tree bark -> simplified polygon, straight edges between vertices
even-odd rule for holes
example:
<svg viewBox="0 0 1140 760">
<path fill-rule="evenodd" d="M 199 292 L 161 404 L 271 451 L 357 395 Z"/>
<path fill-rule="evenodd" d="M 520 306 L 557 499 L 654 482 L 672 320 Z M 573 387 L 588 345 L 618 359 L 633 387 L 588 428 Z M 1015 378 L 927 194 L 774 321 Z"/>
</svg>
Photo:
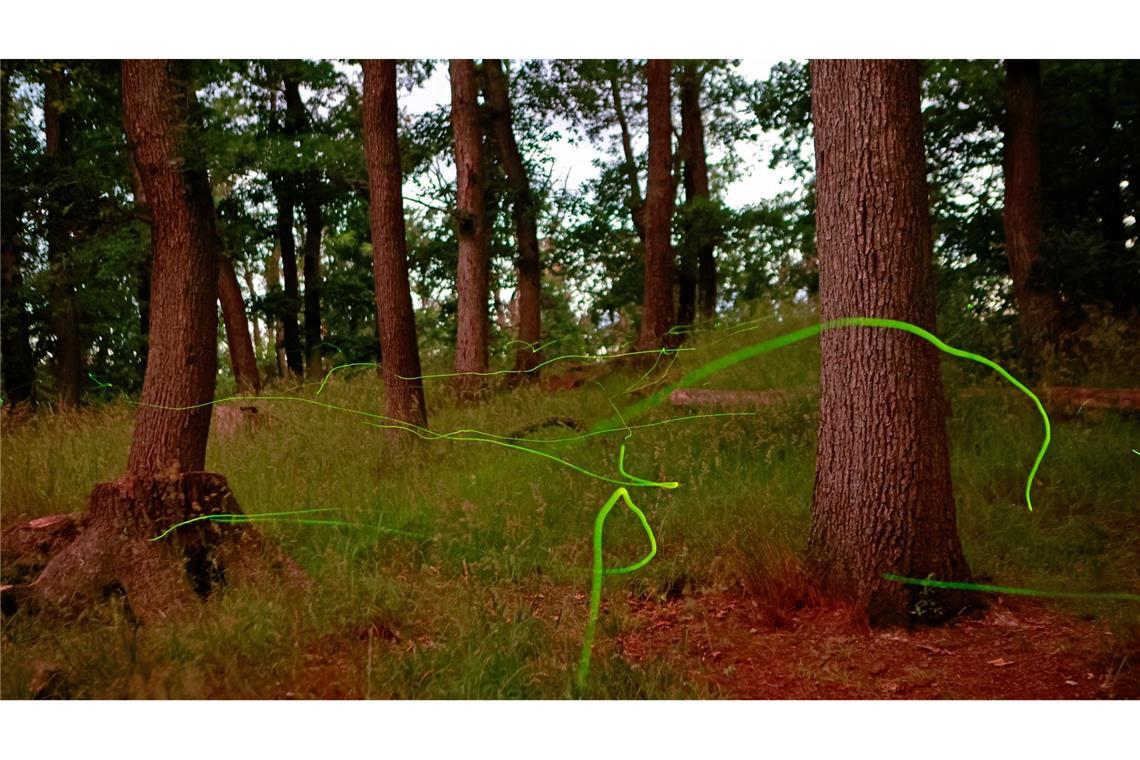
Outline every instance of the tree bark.
<svg viewBox="0 0 1140 760">
<path fill-rule="evenodd" d="M 323 213 L 317 186 L 317 176 L 309 176 L 305 183 L 305 199 L 303 203 L 306 229 L 303 250 L 303 267 L 305 286 L 303 302 L 304 306 L 305 360 L 307 376 L 311 379 L 319 379 L 323 376 L 320 297 L 321 287 L 321 267 L 320 258 L 323 229 Z"/>
<path fill-rule="evenodd" d="M 16 588 L 18 603 L 71 613 L 96 602 L 115 589 L 124 593 L 130 613 L 143 623 L 159 621 L 188 609 L 222 583 L 274 574 L 266 581 L 306 580 L 289 558 L 265 545 L 249 526 L 202 520 L 211 515 L 240 513 L 223 476 L 203 471 L 216 369 L 216 312 L 219 239 L 205 164 L 191 135 L 188 115 L 192 94 L 183 68 L 168 60 L 122 62 L 122 91 L 125 128 L 153 214 L 154 260 L 151 350 L 125 475 L 118 482 L 97 484 L 90 494 L 83 529 L 73 542 L 53 557 L 33 583 Z"/>
<path fill-rule="evenodd" d="M 222 253 L 218 257 L 218 290 L 232 368 L 238 391 L 243 394 L 256 394 L 260 392 L 261 383 L 242 295 L 233 262 L 229 257 Z"/>
<path fill-rule="evenodd" d="M 1005 198 L 1003 220 L 1007 256 L 1023 333 L 1029 344 L 1053 335 L 1057 322 L 1056 305 L 1052 297 L 1040 289 L 1034 279 L 1034 270 L 1039 259 L 1042 236 L 1041 184 L 1039 127 L 1040 123 L 1040 61 L 1008 60 L 1005 64 L 1006 129 L 1004 151 Z"/>
<path fill-rule="evenodd" d="M 402 193 L 402 175 L 398 137 L 398 105 L 396 61 L 392 60 L 364 60 L 363 127 L 368 180 L 376 307 L 386 394 L 387 417 L 422 428 L 427 428 L 427 416 L 407 260 L 406 233 Z"/>
<path fill-rule="evenodd" d="M 290 374 L 285 347 L 285 338 L 283 322 L 278 311 L 273 316 L 268 328 L 272 332 L 274 354 L 276 359 L 277 377 L 283 378 Z M 267 291 L 270 296 L 278 296 L 283 292 L 281 282 L 282 257 L 280 243 L 274 246 L 273 253 L 266 259 L 266 273 Z"/>
<path fill-rule="evenodd" d="M 678 323 L 687 324 L 693 320 L 693 301 L 697 302 L 701 316 L 710 319 L 715 316 L 717 292 L 717 276 L 714 256 L 715 242 L 718 230 L 710 228 L 711 221 L 697 211 L 696 219 L 691 213 L 685 243 L 686 253 L 695 260 L 681 266 L 686 278 L 680 279 L 681 289 Z M 711 200 L 700 96 L 702 75 L 698 63 L 692 62 L 685 65 L 681 78 L 681 113 L 684 166 L 683 180 L 686 204 L 692 213 L 694 206 L 706 205 Z"/>
<path fill-rule="evenodd" d="M 153 216 L 152 234 L 155 252 L 152 281 L 151 340 L 148 364 L 128 462 L 128 476 L 153 477 L 173 471 L 188 472 L 204 469 L 216 370 L 216 312 L 219 244 L 205 166 L 187 159 L 183 148 L 188 127 L 186 86 L 169 60 L 124 61 L 122 71 L 125 127 Z"/>
<path fill-rule="evenodd" d="M 873 623 L 900 622 L 917 612 L 922 619 L 931 620 L 957 613 L 965 597 L 961 593 L 922 591 L 923 606 L 914 587 L 885 580 L 882 573 L 950 581 L 967 580 L 968 570 L 957 534 L 938 351 L 926 342 L 899 331 L 862 327 L 827 330 L 821 338 L 821 405 L 808 560 L 826 592 L 851 598 L 865 606 Z M 817 173 L 821 319 L 867 316 L 905 320 L 933 331 L 935 314 L 931 233 L 923 146 L 918 63 L 911 61 L 812 61 L 812 101 Z"/>
<path fill-rule="evenodd" d="M 485 59 L 483 65 L 486 87 L 486 102 L 492 121 L 500 159 L 505 169 L 512 196 L 512 207 L 519 253 L 517 264 L 518 281 L 517 292 L 517 304 L 518 340 L 522 342 L 516 354 L 514 371 L 527 373 L 517 376 L 528 380 L 537 379 L 538 374 L 534 369 L 542 360 L 536 349 L 541 339 L 541 264 L 537 230 L 537 205 L 516 139 L 514 135 L 507 79 L 499 59 Z"/>
<path fill-rule="evenodd" d="M 2 105 L 2 146 L 0 150 L 1 172 L 4 178 L 0 191 L 2 195 L 2 239 L 0 243 L 0 326 L 4 401 L 13 405 L 24 402 L 35 403 L 35 366 L 29 336 L 29 320 L 23 292 L 23 269 L 20 219 L 23 209 L 24 197 L 18 185 L 11 159 L 11 96 L 8 69 L 4 67 L 0 72 L 0 85 Z"/>
<path fill-rule="evenodd" d="M 303 364 L 299 324 L 297 315 L 300 302 L 295 240 L 294 233 L 294 206 L 293 191 L 286 179 L 279 179 L 276 183 L 277 210 L 276 226 L 281 258 L 281 267 L 284 284 L 284 305 L 278 316 L 282 326 L 286 367 L 289 374 L 299 378 L 303 373 Z"/>
<path fill-rule="evenodd" d="M 263 349 L 263 342 L 259 317 L 254 313 L 252 321 L 253 348 L 255 355 Z M 243 269 L 243 278 L 252 300 L 256 300 L 255 291 L 254 274 L 252 269 L 248 266 Z"/>
<path fill-rule="evenodd" d="M 489 265 L 488 229 L 484 195 L 481 141 L 474 60 L 453 58 L 450 63 L 452 106 L 451 116 L 457 176 L 458 299 L 455 372 L 460 373 L 486 373 L 488 369 L 488 331 Z M 461 398 L 469 400 L 481 396 L 486 387 L 486 378 L 477 374 L 462 374 L 455 379 L 456 390 Z"/>
<path fill-rule="evenodd" d="M 669 60 L 652 59 L 647 63 L 649 139 L 649 169 L 645 210 L 645 264 L 643 310 L 639 346 L 644 350 L 666 346 L 668 332 L 674 325 L 673 278 L 673 256 L 671 240 L 671 227 L 674 203 L 674 185 L 671 172 L 672 147 L 671 97 L 670 90 L 671 65 Z"/>
<path fill-rule="evenodd" d="M 611 69 L 609 80 L 613 109 L 620 129 L 625 169 L 629 186 L 629 192 L 627 204 L 639 239 L 644 246 L 646 237 L 643 200 L 639 180 L 637 162 L 632 146 L 631 131 L 625 111 L 616 65 Z"/>
<path fill-rule="evenodd" d="M 56 182 L 49 194 L 47 228 L 47 242 L 50 277 L 50 303 L 55 344 L 53 349 L 57 399 L 61 408 L 73 408 L 79 405 L 82 367 L 79 321 L 70 263 L 70 207 L 74 200 L 68 182 Z M 53 176 L 59 178 L 70 169 L 69 141 L 70 121 L 66 113 L 67 81 L 65 73 L 56 67 L 45 71 L 44 117 L 45 129 L 45 154 Z"/>
<path fill-rule="evenodd" d="M 154 237 L 151 233 L 151 243 L 136 267 L 136 296 L 139 313 L 140 341 L 139 351 L 141 372 L 145 378 L 149 346 L 150 300 Z M 148 226 L 153 224 L 153 218 L 133 155 L 128 154 L 128 161 L 132 179 L 132 189 L 136 210 Z"/>
<path fill-rule="evenodd" d="M 321 275 L 320 258 L 323 221 L 322 196 L 319 173 L 315 170 L 302 173 L 296 172 L 290 178 L 300 201 L 304 217 L 305 233 L 303 244 L 303 271 L 305 287 L 303 298 L 305 358 L 307 376 L 311 379 L 320 377 L 323 373 L 321 357 L 321 320 L 320 307 Z M 287 133 L 297 135 L 308 132 L 311 127 L 309 115 L 302 100 L 298 82 L 289 78 L 284 78 Z"/>
</svg>

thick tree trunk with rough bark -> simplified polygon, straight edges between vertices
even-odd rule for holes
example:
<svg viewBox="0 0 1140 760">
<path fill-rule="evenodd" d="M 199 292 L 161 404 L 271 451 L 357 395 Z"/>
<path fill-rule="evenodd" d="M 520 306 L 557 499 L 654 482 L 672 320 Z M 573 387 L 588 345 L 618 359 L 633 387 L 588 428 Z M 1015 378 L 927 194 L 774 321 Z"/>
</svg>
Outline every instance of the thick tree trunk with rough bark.
<svg viewBox="0 0 1140 760">
<path fill-rule="evenodd" d="M 126 129 L 153 217 L 152 231 L 155 256 L 152 275 L 151 340 L 150 353 L 128 466 L 129 475 L 152 477 L 174 469 L 183 472 L 202 470 L 204 463 L 216 369 L 216 312 L 219 244 L 208 182 L 204 167 L 186 159 L 183 146 L 187 131 L 187 100 L 178 68 L 167 61 L 128 61 L 123 63 L 123 98 Z"/>
<path fill-rule="evenodd" d="M 218 291 L 233 373 L 239 393 L 260 393 L 261 384 L 243 299 L 233 262 L 229 257 L 222 253 L 218 258 Z"/>
<path fill-rule="evenodd" d="M 514 371 L 527 373 L 516 377 L 531 380 L 537 379 L 538 373 L 534 369 L 542 360 L 536 349 L 541 339 L 541 264 L 537 230 L 537 205 L 513 130 L 508 83 L 501 61 L 497 59 L 484 59 L 483 68 L 486 85 L 486 104 L 491 117 L 497 149 L 510 187 L 516 236 L 519 252 L 517 263 L 518 282 L 517 291 L 517 306 L 518 340 L 522 342 L 516 354 Z"/>
<path fill-rule="evenodd" d="M 680 324 L 690 324 L 694 316 L 694 301 L 702 318 L 715 317 L 716 306 L 717 280 L 714 253 L 717 230 L 709 228 L 712 221 L 698 211 L 696 215 L 690 214 L 689 226 L 685 231 L 685 255 L 690 259 L 682 264 L 683 277 L 679 277 L 680 289 L 678 320 Z M 696 61 L 685 64 L 682 72 L 680 100 L 682 131 L 681 138 L 684 161 L 683 184 L 685 192 L 685 202 L 690 211 L 710 201 L 710 193 L 703 120 L 700 102 L 702 74 Z"/>
<path fill-rule="evenodd" d="M 673 254 L 671 240 L 671 227 L 674 204 L 674 186 L 671 170 L 672 151 L 671 146 L 672 131 L 670 86 L 671 65 L 669 60 L 652 59 L 647 63 L 649 142 L 649 168 L 645 209 L 645 263 L 643 310 L 639 346 L 644 350 L 660 347 L 668 343 L 667 334 L 674 325 L 673 278 Z"/>
<path fill-rule="evenodd" d="M 1039 258 L 1042 236 L 1040 149 L 1040 62 L 1035 60 L 1007 60 L 1006 65 L 1005 97 L 1006 103 L 1006 120 L 1004 153 L 1005 197 L 1003 220 L 1006 249 L 1016 302 L 1027 344 L 1049 338 L 1056 328 L 1056 305 L 1052 297 L 1041 290 L 1034 280 L 1034 269 Z"/>
<path fill-rule="evenodd" d="M 140 339 L 140 368 L 145 377 L 149 346 L 150 302 L 152 264 L 154 256 L 153 247 L 154 239 L 151 233 L 151 244 L 139 262 L 136 271 L 136 296 L 139 313 Z M 153 218 L 133 155 L 128 154 L 128 160 L 132 181 L 132 190 L 137 214 L 149 225 L 153 224 Z"/>
<path fill-rule="evenodd" d="M 827 330 L 821 337 L 821 405 L 808 560 L 825 590 L 865 604 L 873 623 L 901 622 L 918 612 L 920 619 L 933 620 L 957 613 L 965 600 L 961 593 L 925 593 L 923 606 L 916 588 L 883 579 L 883 573 L 948 581 L 967 580 L 968 570 L 957 533 L 945 419 L 946 412 L 937 349 L 916 337 L 899 331 L 864 327 Z M 931 233 L 923 147 L 918 64 L 911 60 L 812 61 L 812 101 L 817 173 L 821 319 L 864 316 L 905 320 L 933 331 L 935 314 Z"/>
<path fill-rule="evenodd" d="M 475 65 L 471 59 L 453 59 L 450 63 L 452 106 L 451 116 L 457 177 L 458 298 L 455 372 L 460 373 L 485 373 L 488 369 L 489 234 L 484 196 L 481 135 L 479 119 Z M 486 379 L 476 374 L 465 374 L 456 378 L 455 386 L 461 398 L 472 399 L 481 395 L 486 387 Z"/>
<path fill-rule="evenodd" d="M 428 426 L 414 314 L 409 283 L 402 187 L 403 180 L 398 139 L 398 105 L 396 61 L 392 60 L 364 60 L 363 127 L 368 180 L 376 307 L 386 395 L 386 412 L 388 417 L 419 427 Z"/>
<path fill-rule="evenodd" d="M 56 554 L 32 583 L 7 590 L 18 605 L 72 613 L 118 590 L 124 594 L 131 613 L 145 624 L 184 612 L 223 583 L 263 577 L 267 582 L 304 581 L 303 573 L 286 557 L 265 544 L 250 527 L 202 520 L 206 515 L 239 513 L 223 476 L 203 472 L 216 369 L 216 312 L 219 240 L 205 166 L 189 127 L 188 111 L 192 92 L 183 67 L 169 60 L 123 61 L 122 88 L 126 132 L 153 215 L 154 260 L 151 349 L 126 472 L 119 481 L 95 485 L 79 537 Z"/>
<path fill-rule="evenodd" d="M 20 233 L 20 220 L 23 204 L 23 195 L 16 184 L 11 159 L 11 94 L 7 68 L 0 71 L 2 95 L 2 144 L 0 155 L 3 165 L 0 171 L 4 178 L 0 191 L 3 218 L 0 222 L 3 237 L 0 241 L 0 320 L 3 386 L 4 402 L 10 404 L 35 403 L 35 366 L 29 338 L 29 321 L 23 294 L 23 268 Z"/>
<path fill-rule="evenodd" d="M 58 183 L 50 192 L 47 219 L 47 245 L 50 276 L 50 309 L 55 342 L 53 350 L 57 400 L 62 408 L 73 408 L 79 405 L 82 370 L 82 364 L 78 314 L 70 263 L 70 208 L 74 201 L 67 183 Z M 50 68 L 45 73 L 44 115 L 45 133 L 45 154 L 55 176 L 60 176 L 70 162 L 69 149 L 70 120 L 66 112 L 67 80 L 65 73 L 57 68 Z"/>
</svg>

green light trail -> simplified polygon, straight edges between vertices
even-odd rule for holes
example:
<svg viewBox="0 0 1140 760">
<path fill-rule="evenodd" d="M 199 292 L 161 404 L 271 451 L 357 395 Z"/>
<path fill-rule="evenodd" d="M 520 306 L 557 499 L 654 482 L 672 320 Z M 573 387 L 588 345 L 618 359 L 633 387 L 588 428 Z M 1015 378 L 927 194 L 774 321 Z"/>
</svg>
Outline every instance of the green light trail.
<svg viewBox="0 0 1140 760">
<path fill-rule="evenodd" d="M 1129 601 L 1140 601 L 1140 594 L 1121 592 L 1073 592 L 1040 590 L 963 582 L 941 581 L 930 579 L 912 578 L 883 572 L 882 577 L 891 581 L 920 586 L 946 589 L 967 590 L 1015 595 L 1054 598 Z"/>
</svg>

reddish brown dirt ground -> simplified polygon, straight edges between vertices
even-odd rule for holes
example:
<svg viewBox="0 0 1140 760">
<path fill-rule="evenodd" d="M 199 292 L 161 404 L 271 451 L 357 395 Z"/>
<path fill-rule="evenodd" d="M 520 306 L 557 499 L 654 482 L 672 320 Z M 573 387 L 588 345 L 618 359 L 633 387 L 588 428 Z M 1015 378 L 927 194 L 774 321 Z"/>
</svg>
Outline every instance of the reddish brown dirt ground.
<svg viewBox="0 0 1140 760">
<path fill-rule="evenodd" d="M 618 644 L 625 657 L 637 662 L 686 640 L 696 677 L 705 679 L 725 697 L 747 699 L 1051 699 L 1136 698 L 1140 695 L 1140 679 L 1132 663 L 1137 657 L 1124 654 L 1103 624 L 1060 614 L 1037 602 L 995 599 L 987 610 L 938 628 L 870 630 L 845 609 L 823 607 L 792 612 L 775 621 L 759 605 L 736 594 L 715 593 L 664 603 L 628 600 L 634 616 L 642 623 L 636 631 L 623 634 Z"/>
</svg>

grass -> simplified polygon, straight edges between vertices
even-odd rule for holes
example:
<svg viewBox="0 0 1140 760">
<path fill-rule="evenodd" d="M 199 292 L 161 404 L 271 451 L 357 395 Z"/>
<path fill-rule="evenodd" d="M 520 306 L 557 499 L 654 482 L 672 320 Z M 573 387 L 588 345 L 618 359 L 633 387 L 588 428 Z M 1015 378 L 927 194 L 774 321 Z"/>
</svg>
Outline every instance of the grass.
<svg viewBox="0 0 1140 760">
<path fill-rule="evenodd" d="M 284 546 L 317 582 L 310 593 L 284 588 L 231 588 L 214 597 L 192 620 L 142 629 L 112 604 L 77 623 L 57 626 L 18 614 L 4 622 L 2 696 L 27 697 L 55 673 L 70 697 L 238 697 L 557 698 L 571 696 L 586 612 L 593 518 L 614 487 L 526 453 L 479 443 L 412 439 L 365 426 L 363 417 L 284 399 L 258 403 L 264 425 L 209 444 L 208 469 L 225 474 L 244 512 L 252 514 L 319 508 L 357 528 L 264 522 L 259 529 Z M 620 603 L 627 593 L 654 600 L 701 588 L 738 588 L 771 604 L 777 621 L 790 596 L 808 593 L 795 563 L 806 542 L 814 464 L 816 398 L 811 395 L 749 416 L 696 420 L 636 430 L 627 443 L 626 470 L 645 479 L 681 481 L 678 490 L 633 489 L 633 498 L 649 517 L 660 546 L 658 557 L 640 572 L 607 578 L 587 697 L 674 698 L 713 696 L 692 672 L 683 641 L 645 662 L 628 661 L 616 643 L 617 634 L 640 625 Z M 1137 540 L 1140 422 L 1114 413 L 1055 421 L 1054 442 L 1034 486 L 1035 513 L 1022 504 L 1025 475 L 1041 440 L 1040 420 L 1026 398 L 994 378 L 946 359 L 943 372 L 955 407 L 949 423 L 960 533 L 973 571 L 1004 585 L 1083 591 L 1140 591 L 1140 544 Z M 121 400 L 67 415 L 44 413 L 4 429 L 0 505 L 5 526 L 40 515 L 81 511 L 93 483 L 116 478 L 125 466 L 133 409 Z M 468 408 L 453 405 L 444 382 L 429 386 L 431 426 L 438 431 L 472 428 L 504 435 L 550 416 L 571 416 L 590 426 L 632 400 L 629 387 L 654 381 L 666 366 L 671 379 L 716 356 L 813 322 L 815 317 L 807 308 L 692 337 L 677 360 L 650 373 L 619 362 L 598 366 L 596 380 L 574 390 L 499 389 L 486 403 Z M 710 388 L 812 387 L 818 379 L 818 342 L 811 340 L 732 368 L 710 379 Z M 330 404 L 372 412 L 381 411 L 383 388 L 371 370 L 337 373 L 319 398 Z M 542 447 L 583 467 L 614 477 L 620 433 Z M 606 565 L 628 564 L 645 554 L 645 536 L 634 517 L 619 507 L 606 523 Z M 1076 612 L 1114 617 L 1120 626 L 1135 626 L 1136 611 L 1127 604 L 1067 604 Z M 679 410 L 658 407 L 641 422 L 667 419 Z M 960 395 L 967 385 L 1002 389 L 994 394 Z M 418 538 L 384 532 L 376 527 L 415 533 Z M 294 394 L 312 398 L 315 384 Z"/>
</svg>

